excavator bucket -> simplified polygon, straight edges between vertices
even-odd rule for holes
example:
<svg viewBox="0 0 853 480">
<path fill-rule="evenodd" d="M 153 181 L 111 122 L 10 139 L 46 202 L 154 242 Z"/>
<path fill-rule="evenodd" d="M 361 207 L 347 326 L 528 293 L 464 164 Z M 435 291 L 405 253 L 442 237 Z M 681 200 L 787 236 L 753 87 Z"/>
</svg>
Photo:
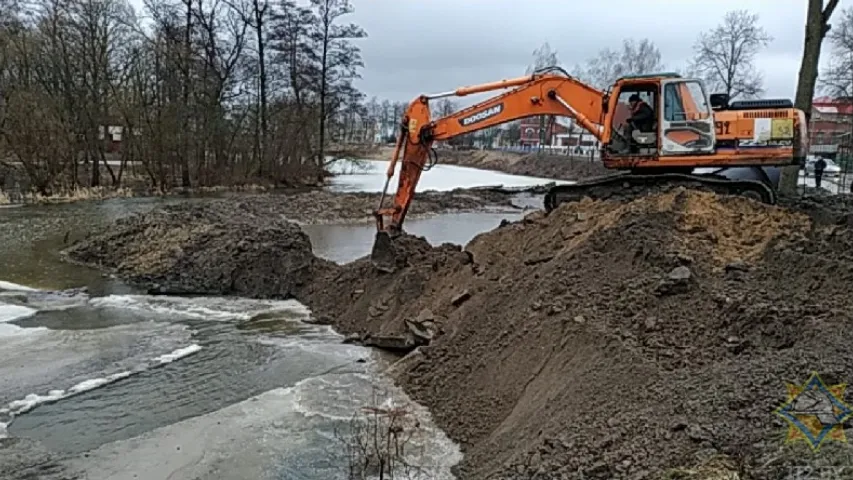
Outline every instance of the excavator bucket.
<svg viewBox="0 0 853 480">
<path fill-rule="evenodd" d="M 371 260 L 373 264 L 378 270 L 390 273 L 394 271 L 396 267 L 396 253 L 391 236 L 387 231 L 378 231 L 376 235 L 371 254 Z"/>
</svg>

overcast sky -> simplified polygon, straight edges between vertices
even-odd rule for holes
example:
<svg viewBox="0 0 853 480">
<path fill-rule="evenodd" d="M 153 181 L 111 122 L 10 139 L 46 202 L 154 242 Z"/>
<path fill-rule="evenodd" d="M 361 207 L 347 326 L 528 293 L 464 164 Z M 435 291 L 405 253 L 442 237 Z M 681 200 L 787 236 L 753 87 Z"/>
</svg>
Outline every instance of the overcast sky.
<svg viewBox="0 0 853 480">
<path fill-rule="evenodd" d="M 761 24 L 774 39 L 756 60 L 757 67 L 764 73 L 766 97 L 783 97 L 793 99 L 802 51 L 807 0 L 593 0 L 351 0 L 356 12 L 341 19 L 359 24 L 367 31 L 368 37 L 359 41 L 365 64 L 358 86 L 369 96 L 408 101 L 419 94 L 451 90 L 457 87 L 523 75 L 535 49 L 547 41 L 556 51 L 563 66 L 569 69 L 607 47 L 618 49 L 624 38 L 649 38 L 660 48 L 666 67 L 684 67 L 692 55 L 692 47 L 699 32 L 715 28 L 727 10 L 746 9 L 759 14 Z M 853 6 L 853 0 L 842 0 L 834 18 L 839 19 L 842 7 Z M 826 41 L 821 64 L 828 58 L 829 45 Z M 140 8 L 143 0 L 130 0 Z"/>
<path fill-rule="evenodd" d="M 807 0 L 719 0 L 715 1 L 631 0 L 351 0 L 357 11 L 348 18 L 367 30 L 369 37 L 360 41 L 365 64 L 360 86 L 367 94 L 398 100 L 408 100 L 420 93 L 444 91 L 460 86 L 522 75 L 532 58 L 532 51 L 546 41 L 556 50 L 563 66 L 569 68 L 607 47 L 619 48 L 623 38 L 649 38 L 658 45 L 667 66 L 683 67 L 692 55 L 692 46 L 699 32 L 713 28 L 728 10 L 745 8 L 759 14 L 761 23 L 774 40 L 756 61 L 757 67 L 764 73 L 766 96 L 793 98 L 803 43 Z M 842 0 L 836 15 L 847 5 L 852 0 Z M 830 47 L 825 43 L 824 54 Z"/>
</svg>

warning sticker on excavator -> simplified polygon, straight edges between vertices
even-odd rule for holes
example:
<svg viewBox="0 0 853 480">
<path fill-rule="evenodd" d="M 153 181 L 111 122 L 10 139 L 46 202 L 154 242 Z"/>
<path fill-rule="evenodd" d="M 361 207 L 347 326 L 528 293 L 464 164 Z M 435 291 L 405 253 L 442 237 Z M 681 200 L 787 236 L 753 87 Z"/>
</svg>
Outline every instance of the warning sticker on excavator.
<svg viewBox="0 0 853 480">
<path fill-rule="evenodd" d="M 415 134 L 417 131 L 417 123 L 418 123 L 416 119 L 410 119 L 409 122 L 409 130 L 410 134 Z"/>
<path fill-rule="evenodd" d="M 794 134 L 794 123 L 792 118 L 780 118 L 776 119 L 772 119 L 771 128 L 771 139 L 792 139 Z"/>
</svg>

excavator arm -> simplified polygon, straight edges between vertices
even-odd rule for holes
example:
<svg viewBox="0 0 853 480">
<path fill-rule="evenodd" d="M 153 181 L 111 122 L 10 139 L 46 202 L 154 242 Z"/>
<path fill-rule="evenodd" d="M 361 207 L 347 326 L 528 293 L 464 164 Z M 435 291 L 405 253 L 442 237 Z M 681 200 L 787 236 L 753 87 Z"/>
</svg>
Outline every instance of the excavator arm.
<svg viewBox="0 0 853 480">
<path fill-rule="evenodd" d="M 445 140 L 530 116 L 549 115 L 570 117 L 600 140 L 602 139 L 606 97 L 604 93 L 566 74 L 552 74 L 549 70 L 514 79 L 460 88 L 454 91 L 431 95 L 422 95 L 411 102 L 402 120 L 400 133 L 392 160 L 388 167 L 385 187 L 376 214 L 378 231 L 399 232 L 414 196 L 421 173 L 427 168 L 434 142 Z M 459 97 L 507 88 L 514 89 L 434 121 L 430 117 L 429 100 L 452 96 Z M 383 207 L 388 188 L 402 154 L 398 187 L 391 206 Z"/>
</svg>

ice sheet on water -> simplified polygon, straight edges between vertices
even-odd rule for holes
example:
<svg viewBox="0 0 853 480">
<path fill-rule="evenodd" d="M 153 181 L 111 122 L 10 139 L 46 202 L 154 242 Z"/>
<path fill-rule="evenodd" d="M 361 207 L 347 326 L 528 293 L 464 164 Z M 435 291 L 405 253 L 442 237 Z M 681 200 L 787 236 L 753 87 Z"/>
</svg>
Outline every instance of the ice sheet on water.
<svg viewBox="0 0 853 480">
<path fill-rule="evenodd" d="M 175 480 L 202 478 L 242 478 L 265 479 L 294 478 L 345 478 L 345 468 L 340 464 L 344 438 L 330 438 L 335 426 L 351 418 L 351 414 L 370 401 L 372 377 L 362 374 L 335 374 L 303 380 L 288 388 L 278 388 L 216 411 L 151 431 L 137 437 L 104 445 L 88 454 L 88 458 L 75 460 L 74 468 L 81 470 L 89 480 L 118 480 L 138 478 L 171 478 Z M 413 462 L 424 466 L 430 480 L 453 479 L 449 468 L 461 459 L 458 447 L 432 426 L 430 419 L 426 416 L 418 419 L 424 427 L 413 443 Z M 331 415 L 307 415 L 305 402 L 312 398 L 324 402 L 341 404 L 340 411 Z M 328 389 L 339 391 L 341 397 L 328 397 Z M 404 403 L 407 399 L 394 399 L 398 403 Z M 158 458 L 155 465 L 150 458 Z"/>
<path fill-rule="evenodd" d="M 5 323 L 26 318 L 36 314 L 37 310 L 29 307 L 0 303 L 0 323 Z"/>
<path fill-rule="evenodd" d="M 15 307 L 32 309 L 31 315 L 38 311 L 59 311 L 84 305 L 89 297 L 85 290 L 47 291 L 41 290 L 18 284 L 0 280 L 0 322 L 4 321 L 2 310 Z"/>
<path fill-rule="evenodd" d="M 167 354 L 162 355 L 154 359 L 154 362 L 161 364 L 165 364 L 170 363 L 192 354 L 198 352 L 203 348 L 198 344 L 194 344 L 183 348 L 181 348 Z"/>
<path fill-rule="evenodd" d="M 46 328 L 24 328 L 7 322 L 25 319 L 36 314 L 37 310 L 23 306 L 0 303 L 0 339 L 11 337 L 18 337 L 26 335 L 32 335 L 45 332 Z"/>
<path fill-rule="evenodd" d="M 133 295 L 109 295 L 111 296 L 92 298 L 89 303 L 94 307 L 126 309 L 148 312 L 159 316 L 206 320 L 225 321 L 236 321 L 249 320 L 258 315 L 273 312 L 279 313 L 283 316 L 297 320 L 305 320 L 310 314 L 310 310 L 298 302 L 290 300 L 285 301 L 257 300 L 238 298 L 214 297 L 184 297 Z"/>
<path fill-rule="evenodd" d="M 0 291 L 17 291 L 28 292 L 26 291 L 33 292 L 38 291 L 37 289 L 23 285 L 11 282 L 0 280 Z"/>
<path fill-rule="evenodd" d="M 571 182 L 541 178 L 513 175 L 500 172 L 450 165 L 444 165 L 439 163 L 432 168 L 429 174 L 422 176 L 418 184 L 417 191 L 422 192 L 430 190 L 447 191 L 457 188 L 465 188 L 500 185 L 507 187 L 526 187 L 554 182 L 559 184 Z M 337 164 L 341 174 L 332 177 L 330 187 L 334 191 L 381 191 L 385 183 L 388 161 L 369 161 L 364 163 L 364 169 L 357 172 L 348 172 L 344 163 Z M 398 177 L 396 173 L 389 186 L 388 193 L 392 194 L 396 192 Z"/>
<path fill-rule="evenodd" d="M 88 379 L 105 377 L 116 372 L 132 370 L 152 359 L 192 344 L 193 331 L 186 325 L 163 322 L 148 322 L 139 322 L 89 330 L 54 330 L 38 329 L 38 335 L 21 333 L 0 337 L 0 406 L 7 402 L 22 398 L 32 392 L 43 392 L 58 388 L 65 388 Z M 25 328 L 24 332 L 29 333 L 37 329 Z M 0 324 L 0 334 L 6 324 Z"/>
<path fill-rule="evenodd" d="M 82 380 L 65 389 L 52 389 L 43 394 L 31 393 L 20 399 L 9 402 L 4 408 L 0 408 L 0 439 L 14 417 L 26 413 L 43 404 L 55 402 L 102 387 L 132 376 L 179 360 L 199 351 L 203 348 L 195 343 L 175 350 L 166 354 L 151 358 L 141 363 L 131 370 L 124 370 L 98 377 Z"/>
</svg>

